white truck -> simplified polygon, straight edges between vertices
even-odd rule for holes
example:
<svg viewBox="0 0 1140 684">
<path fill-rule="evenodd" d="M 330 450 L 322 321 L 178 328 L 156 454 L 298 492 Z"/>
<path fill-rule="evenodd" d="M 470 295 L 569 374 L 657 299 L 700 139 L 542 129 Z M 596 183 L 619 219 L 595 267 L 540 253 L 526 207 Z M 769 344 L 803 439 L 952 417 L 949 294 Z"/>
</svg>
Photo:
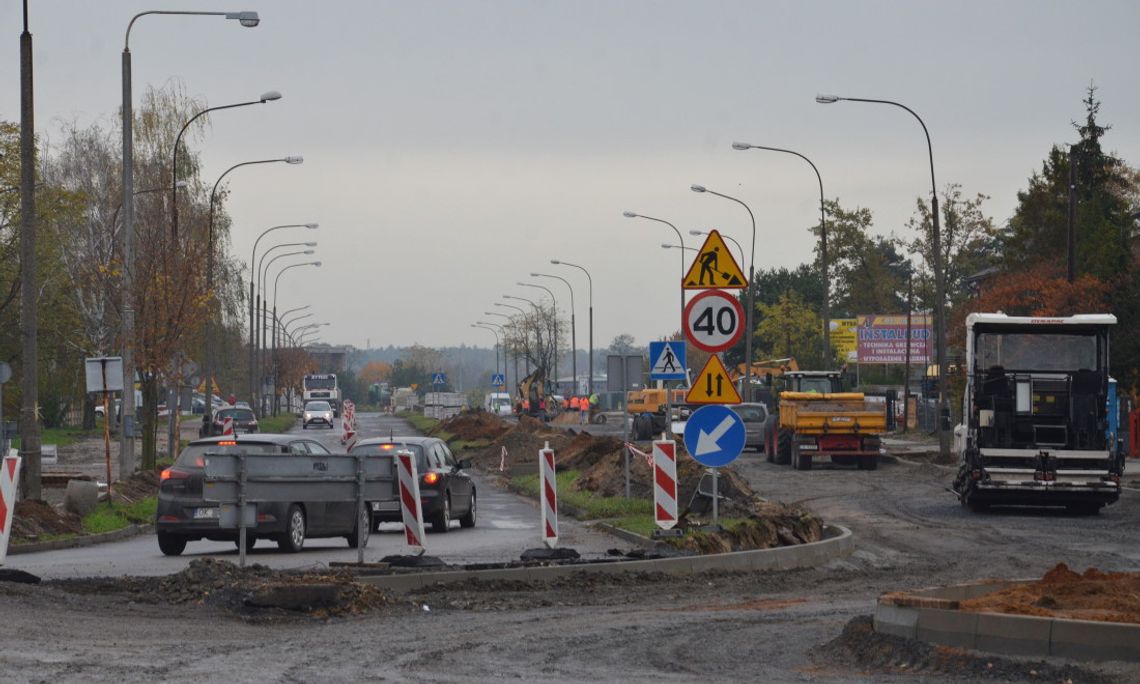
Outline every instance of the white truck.
<svg viewBox="0 0 1140 684">
<path fill-rule="evenodd" d="M 306 405 L 311 400 L 319 400 L 328 401 L 334 410 L 334 417 L 339 417 L 342 404 L 342 397 L 336 374 L 313 374 L 304 376 L 302 381 L 303 391 L 303 401 Z"/>
<path fill-rule="evenodd" d="M 1085 314 L 1066 317 L 1014 317 L 999 313 L 974 313 L 966 318 L 966 383 L 963 400 L 963 422 L 955 429 L 955 446 L 961 458 L 953 489 L 963 505 L 976 513 L 995 505 L 1063 506 L 1076 514 L 1093 514 L 1119 499 L 1125 458 L 1109 426 L 1109 330 L 1117 321 L 1111 314 Z"/>
</svg>

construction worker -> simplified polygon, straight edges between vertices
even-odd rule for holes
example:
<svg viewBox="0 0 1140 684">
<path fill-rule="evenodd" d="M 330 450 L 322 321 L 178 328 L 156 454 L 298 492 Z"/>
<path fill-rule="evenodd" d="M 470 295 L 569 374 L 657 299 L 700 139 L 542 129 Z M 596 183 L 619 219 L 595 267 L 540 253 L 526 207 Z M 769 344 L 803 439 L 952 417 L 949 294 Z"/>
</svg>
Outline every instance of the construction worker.
<svg viewBox="0 0 1140 684">
<path fill-rule="evenodd" d="M 590 395 L 588 400 L 589 422 L 593 423 L 593 417 L 599 407 L 600 399 L 597 393 L 595 392 Z"/>
</svg>

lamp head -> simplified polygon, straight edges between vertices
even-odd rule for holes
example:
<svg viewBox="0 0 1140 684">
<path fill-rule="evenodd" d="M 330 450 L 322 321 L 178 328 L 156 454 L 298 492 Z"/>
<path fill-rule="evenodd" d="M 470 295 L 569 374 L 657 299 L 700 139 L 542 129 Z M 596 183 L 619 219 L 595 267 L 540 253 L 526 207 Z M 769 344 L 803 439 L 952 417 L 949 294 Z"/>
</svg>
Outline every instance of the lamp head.
<svg viewBox="0 0 1140 684">
<path fill-rule="evenodd" d="M 279 91 L 272 90 L 264 93 L 260 96 L 260 102 L 264 103 L 269 101 L 273 101 L 281 99 L 283 97 Z"/>
<path fill-rule="evenodd" d="M 315 261 L 311 264 L 317 267 L 321 267 L 322 266 L 322 262 L 320 261 Z"/>
<path fill-rule="evenodd" d="M 639 215 L 631 211 L 623 211 L 623 216 L 627 218 L 635 218 Z"/>
<path fill-rule="evenodd" d="M 313 247 L 317 246 L 317 242 L 313 241 L 309 242 L 307 242 L 303 243 L 304 246 L 309 247 Z"/>
<path fill-rule="evenodd" d="M 665 243 L 661 243 L 661 248 L 666 249 L 672 248 L 674 246 L 673 245 Z"/>
<path fill-rule="evenodd" d="M 310 249 L 304 251 L 303 254 L 307 255 L 311 255 L 315 253 L 315 251 Z"/>
<path fill-rule="evenodd" d="M 559 260 L 553 259 L 550 262 L 551 264 L 558 265 L 561 263 Z"/>
<path fill-rule="evenodd" d="M 309 223 L 304 225 L 306 228 L 311 230 L 316 229 L 319 227 L 319 223 Z"/>
<path fill-rule="evenodd" d="M 237 19 L 242 27 L 254 27 L 258 26 L 260 21 L 258 13 L 255 11 L 243 11 L 224 14 L 226 19 Z"/>
<path fill-rule="evenodd" d="M 695 236 L 705 235 L 706 233 L 702 231 L 694 229 L 689 231 L 689 234 Z"/>
<path fill-rule="evenodd" d="M 707 192 L 704 186 L 696 184 L 692 184 L 690 189 L 694 192 L 701 193 Z"/>
<path fill-rule="evenodd" d="M 751 144 L 742 142 L 732 142 L 732 148 L 736 150 L 747 150 L 753 147 Z"/>
<path fill-rule="evenodd" d="M 843 98 L 838 97 L 840 96 L 825 94 L 817 94 L 815 98 L 817 103 L 826 104 L 838 102 Z"/>
<path fill-rule="evenodd" d="M 304 160 L 302 155 L 292 155 L 284 158 L 284 161 L 288 164 L 293 165 L 302 164 Z M 280 97 L 280 95 L 277 96 Z"/>
<path fill-rule="evenodd" d="M 543 274 L 531 272 L 530 275 L 532 277 L 541 277 Z"/>
</svg>

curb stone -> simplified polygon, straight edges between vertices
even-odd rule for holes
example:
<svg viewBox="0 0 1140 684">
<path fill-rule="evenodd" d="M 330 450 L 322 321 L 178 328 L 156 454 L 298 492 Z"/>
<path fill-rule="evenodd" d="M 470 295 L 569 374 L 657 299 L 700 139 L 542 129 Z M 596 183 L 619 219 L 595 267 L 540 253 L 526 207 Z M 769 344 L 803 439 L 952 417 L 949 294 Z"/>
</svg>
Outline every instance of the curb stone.
<svg viewBox="0 0 1140 684">
<path fill-rule="evenodd" d="M 85 547 L 102 543 L 116 541 L 154 532 L 154 526 L 149 524 L 133 525 L 106 533 L 77 536 L 71 538 L 29 543 L 9 546 L 8 555 L 16 555 L 56 550 Z"/>
</svg>

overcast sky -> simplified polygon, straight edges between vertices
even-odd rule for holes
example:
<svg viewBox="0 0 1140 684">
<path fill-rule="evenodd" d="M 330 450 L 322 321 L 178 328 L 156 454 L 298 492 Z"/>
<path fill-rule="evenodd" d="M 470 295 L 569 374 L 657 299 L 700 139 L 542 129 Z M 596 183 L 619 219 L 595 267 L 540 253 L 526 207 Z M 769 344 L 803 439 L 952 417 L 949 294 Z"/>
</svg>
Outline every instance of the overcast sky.
<svg viewBox="0 0 1140 684">
<path fill-rule="evenodd" d="M 246 100 L 272 88 L 285 94 L 281 102 L 218 113 L 200 147 L 207 182 L 240 161 L 303 153 L 305 164 L 250 167 L 230 175 L 233 250 L 245 261 L 256 235 L 275 224 L 316 221 L 322 269 L 294 269 L 281 279 L 281 309 L 312 303 L 330 344 L 492 344 L 489 333 L 469 328 L 502 294 L 544 294 L 514 286 L 534 270 L 561 275 L 573 282 L 578 306 L 579 346 L 585 349 L 588 290 L 582 272 L 548 264 L 552 258 L 583 264 L 593 275 L 597 347 L 626 332 L 642 344 L 678 328 L 679 256 L 659 244 L 677 240 L 667 226 L 621 217 L 624 209 L 668 219 L 683 230 L 717 228 L 747 244 L 752 235 L 747 213 L 737 204 L 688 190 L 696 182 L 747 202 L 757 217 L 756 268 L 809 261 L 814 244 L 807 228 L 818 221 L 818 188 L 810 167 L 791 155 L 730 149 L 734 140 L 798 150 L 819 166 L 827 197 L 873 210 L 878 233 L 902 233 L 918 197 L 929 198 L 930 182 L 925 140 L 917 122 L 899 108 L 858 103 L 816 104 L 817 92 L 901 101 L 922 116 L 930 130 L 938 185 L 960 182 L 966 194 L 987 193 L 987 213 L 1004 225 L 1028 176 L 1042 163 L 1051 144 L 1077 139 L 1070 121 L 1083 118 L 1084 89 L 1093 82 L 1103 103 L 1100 120 L 1113 126 L 1103 143 L 1133 165 L 1140 164 L 1140 2 L 1120 1 L 674 2 L 402 2 L 282 0 L 241 2 L 40 0 L 31 2 L 37 131 L 50 137 L 63 121 L 106 122 L 117 113 L 121 97 L 120 56 L 130 16 L 149 9 L 257 10 L 262 24 L 249 30 L 215 17 L 144 17 L 131 34 L 136 105 L 143 88 L 175 78 L 211 106 Z M 0 118 L 19 121 L 19 1 L 7 0 L 0 11 L 8 46 L 0 73 Z M 567 287 L 551 279 L 560 308 L 568 308 Z"/>
</svg>

